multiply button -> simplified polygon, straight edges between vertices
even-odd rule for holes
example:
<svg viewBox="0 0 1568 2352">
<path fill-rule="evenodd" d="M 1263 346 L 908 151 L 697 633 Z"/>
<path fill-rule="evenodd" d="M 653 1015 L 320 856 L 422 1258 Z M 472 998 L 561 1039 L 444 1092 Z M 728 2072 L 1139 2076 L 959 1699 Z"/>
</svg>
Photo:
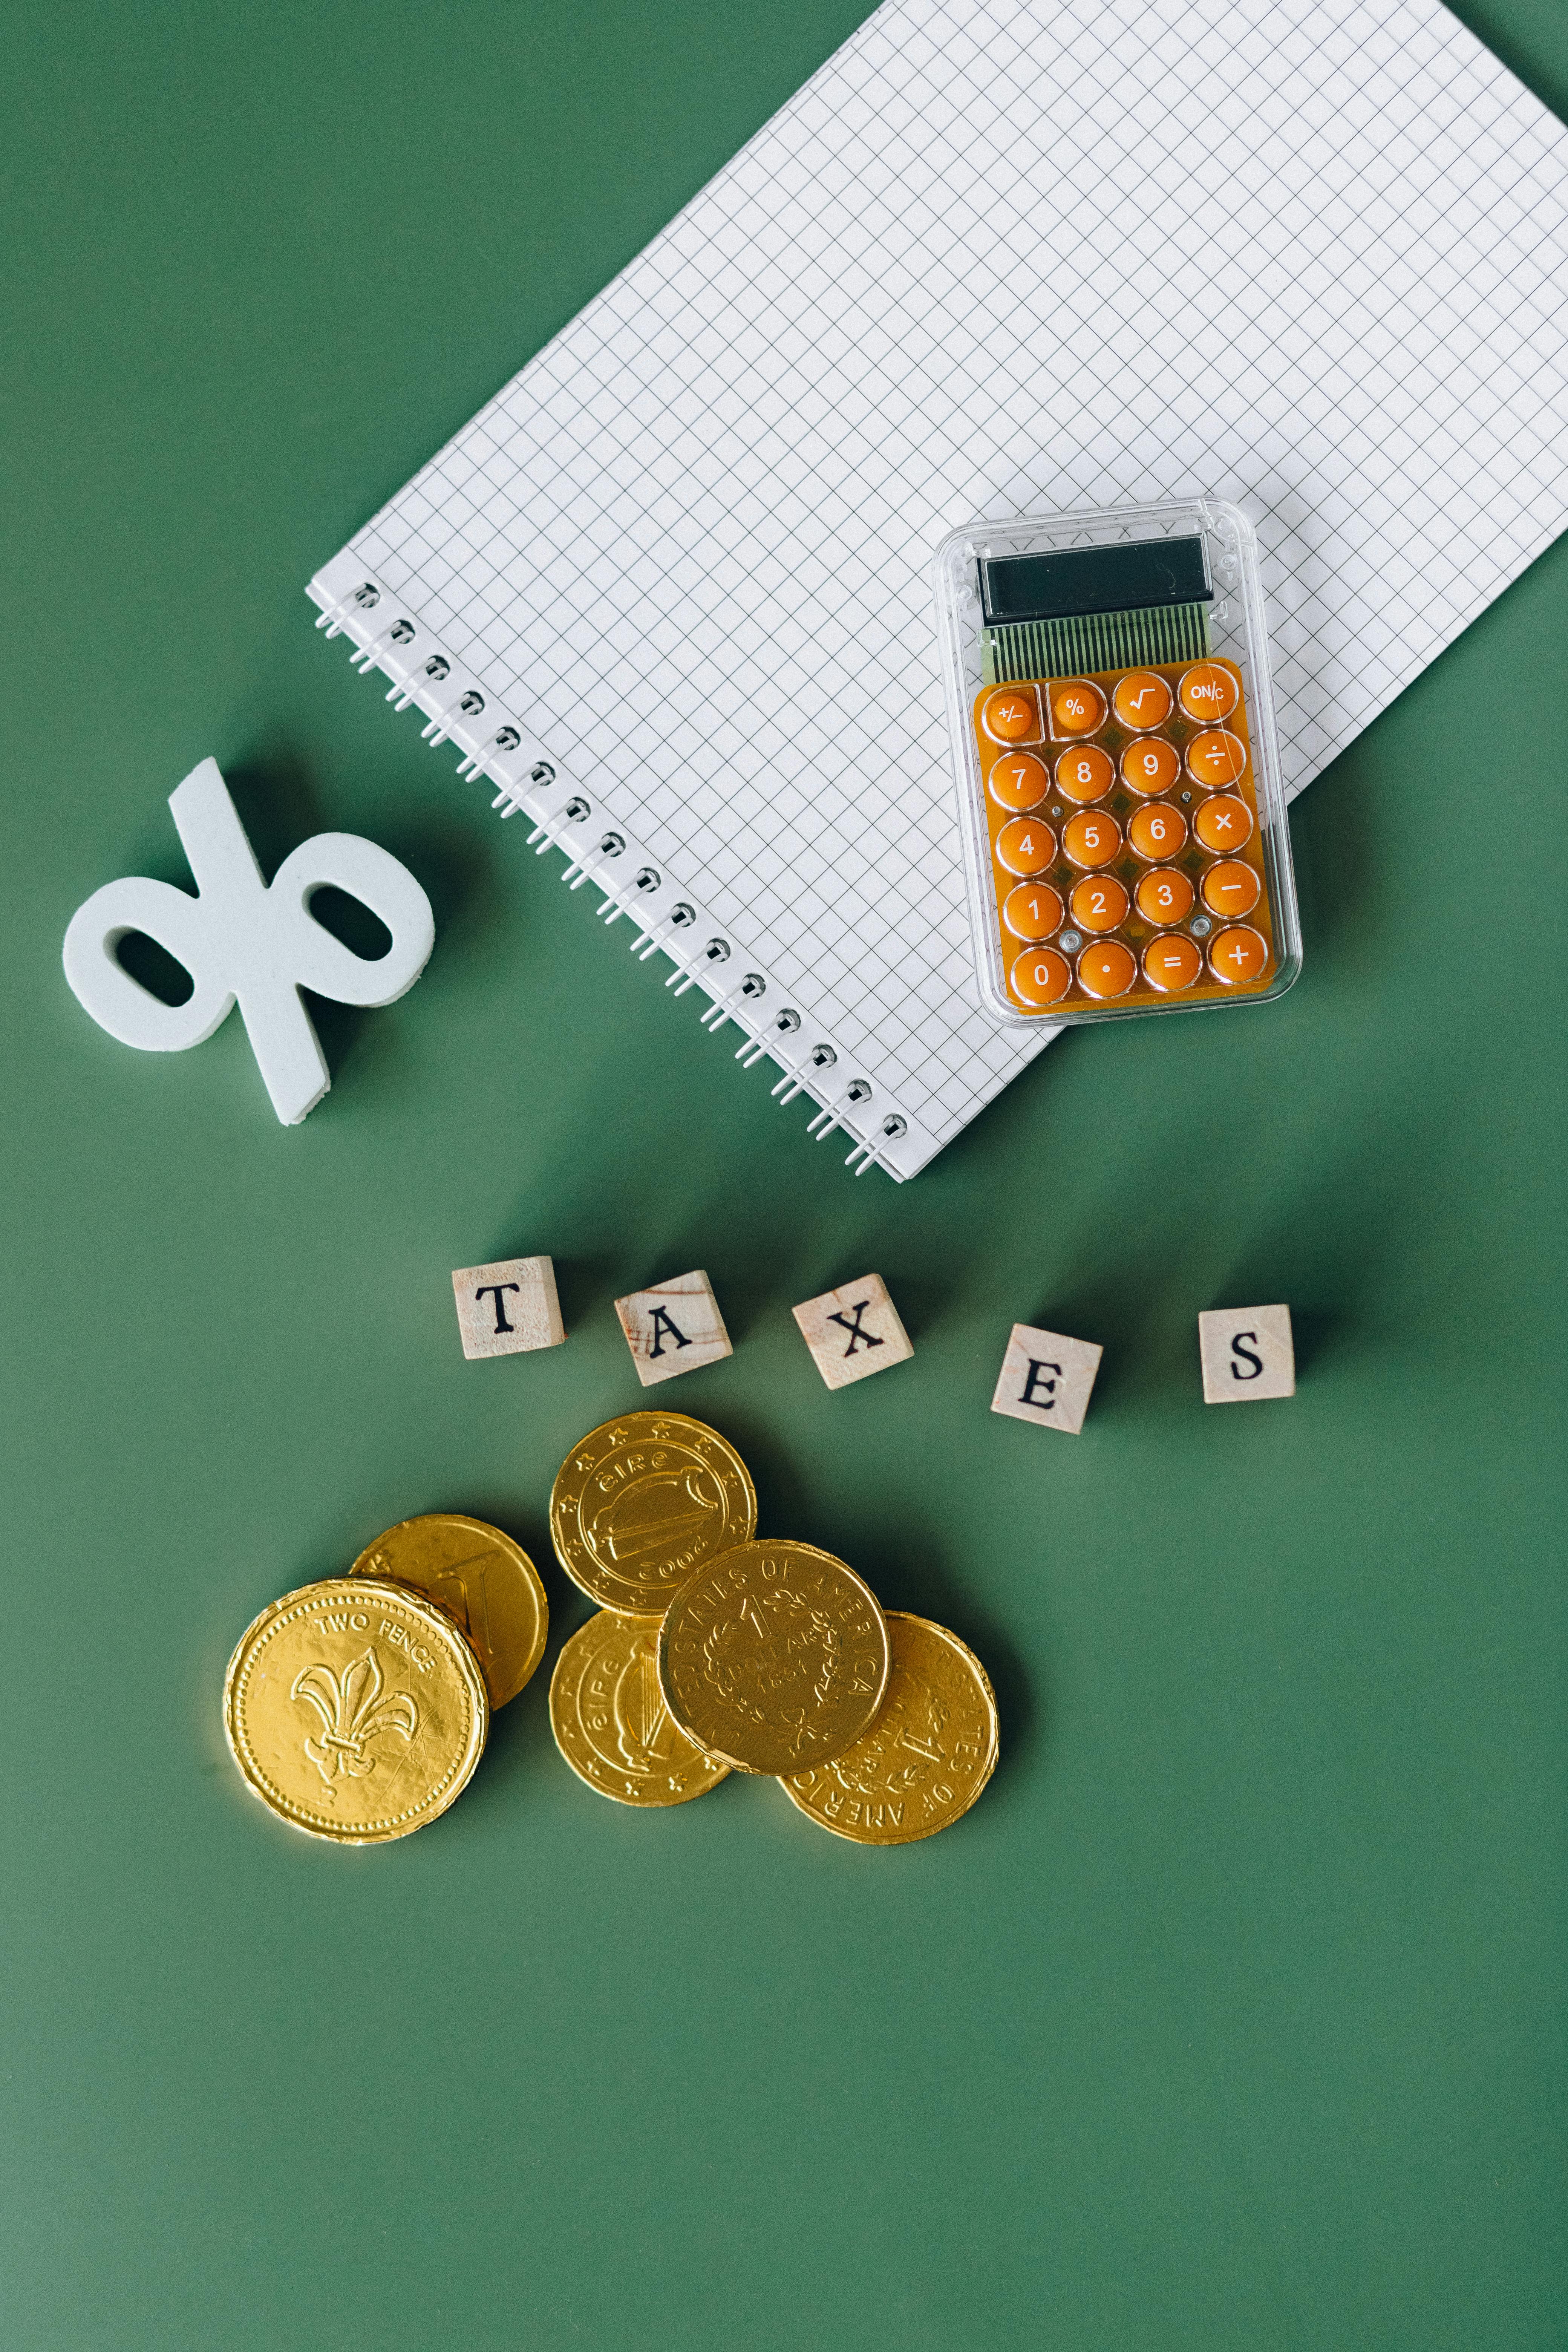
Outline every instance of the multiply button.
<svg viewBox="0 0 1568 2352">
<path fill-rule="evenodd" d="M 1216 853 L 1233 853 L 1245 845 L 1254 829 L 1251 814 L 1243 800 L 1230 795 L 1219 795 L 1199 806 L 1194 820 L 1194 831 L 1198 841 L 1205 848 Z"/>
</svg>

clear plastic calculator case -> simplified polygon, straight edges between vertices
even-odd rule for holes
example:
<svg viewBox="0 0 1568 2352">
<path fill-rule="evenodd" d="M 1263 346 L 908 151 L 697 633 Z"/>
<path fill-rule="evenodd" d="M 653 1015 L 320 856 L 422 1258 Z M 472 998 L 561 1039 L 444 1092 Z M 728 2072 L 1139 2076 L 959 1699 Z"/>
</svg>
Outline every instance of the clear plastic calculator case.
<svg viewBox="0 0 1568 2352">
<path fill-rule="evenodd" d="M 1235 505 L 1205 498 L 972 525 L 944 541 L 935 563 L 938 621 L 981 993 L 993 1013 L 1010 1024 L 1079 1023 L 1277 998 L 1300 970 L 1300 928 L 1279 759 L 1256 538 Z"/>
</svg>

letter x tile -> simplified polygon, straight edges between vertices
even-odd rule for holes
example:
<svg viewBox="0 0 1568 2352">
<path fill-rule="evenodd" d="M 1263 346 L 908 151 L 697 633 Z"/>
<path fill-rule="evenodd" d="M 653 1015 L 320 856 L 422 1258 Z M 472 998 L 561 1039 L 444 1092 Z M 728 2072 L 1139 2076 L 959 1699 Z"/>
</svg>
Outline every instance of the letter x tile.
<svg viewBox="0 0 1568 2352">
<path fill-rule="evenodd" d="M 797 1306 L 792 1311 L 824 1381 L 830 1389 L 838 1389 L 911 1358 L 912 1346 L 881 1278 L 873 1274 Z"/>
</svg>

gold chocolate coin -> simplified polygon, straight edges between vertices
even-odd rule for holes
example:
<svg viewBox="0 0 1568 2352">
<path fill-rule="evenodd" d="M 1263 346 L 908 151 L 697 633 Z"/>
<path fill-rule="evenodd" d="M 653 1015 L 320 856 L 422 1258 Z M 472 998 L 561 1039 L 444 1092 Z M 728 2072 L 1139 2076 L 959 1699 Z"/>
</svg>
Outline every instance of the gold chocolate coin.
<svg viewBox="0 0 1568 2352">
<path fill-rule="evenodd" d="M 561 1652 L 549 1686 L 552 1727 L 562 1755 L 575 1772 L 595 1791 L 626 1804 L 654 1807 L 676 1805 L 705 1793 L 729 1774 L 727 1765 L 703 1752 L 675 1725 L 664 1700 L 657 1668 L 658 1620 L 635 1618 L 606 1611 L 599 1612 L 568 1639 Z"/>
<path fill-rule="evenodd" d="M 349 1572 L 354 1577 L 374 1577 L 411 1586 L 426 1592 L 455 1618 L 480 1659 L 492 1710 L 503 1706 L 525 1686 L 543 1655 L 548 1632 L 548 1604 L 543 1586 L 529 1556 L 505 1532 L 477 1519 L 455 1514 L 427 1514 L 401 1522 L 385 1530 L 357 1558 Z"/>
<path fill-rule="evenodd" d="M 742 1769 L 775 1775 L 801 1772 L 838 1754 L 868 1731 L 882 1701 L 889 1672 L 889 1638 L 881 1610 L 866 1584 L 843 1561 L 804 1543 L 787 1541 L 741 1545 L 689 1575 L 671 1601 L 658 1633 L 658 1673 L 665 1697 L 678 1726 L 704 1750 Z"/>
<path fill-rule="evenodd" d="M 751 1538 L 756 1525 L 756 1495 L 739 1454 L 712 1428 L 679 1414 L 638 1411 L 592 1430 L 573 1450 L 556 1477 L 551 1499 L 551 1533 L 561 1564 L 582 1590 L 601 1605 L 627 1614 L 660 1615 L 679 1585 L 701 1563 Z"/>
<path fill-rule="evenodd" d="M 802 1811 L 821 1826 L 857 1843 L 888 1845 L 918 1841 L 952 1824 L 973 1804 L 994 1769 L 998 1750 L 998 1715 L 990 1683 L 978 1659 L 959 1638 L 940 1625 L 907 1612 L 889 1611 L 886 1618 L 891 1650 L 891 1666 L 884 1704 L 867 1735 L 826 1764 L 783 1779 L 784 1790 Z"/>
<path fill-rule="evenodd" d="M 368 1578 L 331 1578 L 285 1595 L 262 1612 L 242 1636 L 226 1668 L 224 1695 L 225 1731 L 235 1759 L 250 1790 L 285 1821 L 315 1835 L 355 1844 L 398 1839 L 437 1818 L 464 1789 L 483 1750 L 489 1719 L 484 1675 L 467 1640 L 441 1607 L 402 1586 Z"/>
</svg>

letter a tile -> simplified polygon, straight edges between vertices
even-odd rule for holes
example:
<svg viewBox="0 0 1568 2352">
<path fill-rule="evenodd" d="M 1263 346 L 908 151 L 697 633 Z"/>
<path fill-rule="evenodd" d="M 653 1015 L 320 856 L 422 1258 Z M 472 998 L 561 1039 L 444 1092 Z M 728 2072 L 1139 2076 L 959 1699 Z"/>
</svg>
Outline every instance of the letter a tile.
<svg viewBox="0 0 1568 2352">
<path fill-rule="evenodd" d="M 1295 1393 L 1293 1343 L 1289 1306 L 1273 1306 L 1206 1311 L 1199 1314 L 1199 1334 L 1205 1402 L 1214 1403 L 1289 1398 Z"/>
<path fill-rule="evenodd" d="M 991 1407 L 994 1412 L 1074 1435 L 1080 1433 L 1103 1351 L 1099 1345 L 1017 1323 L 1013 1328 Z"/>
<path fill-rule="evenodd" d="M 825 1382 L 831 1389 L 838 1389 L 911 1358 L 912 1346 L 881 1278 L 873 1274 L 797 1306 L 792 1311 Z"/>
<path fill-rule="evenodd" d="M 707 1273 L 698 1270 L 618 1299 L 615 1306 L 642 1385 L 652 1385 L 731 1354 L 731 1345 Z"/>
<path fill-rule="evenodd" d="M 451 1275 L 464 1353 L 470 1360 L 539 1349 L 561 1344 L 566 1337 L 559 1307 L 552 1261 L 549 1256 L 534 1256 L 455 1270 Z"/>
</svg>

